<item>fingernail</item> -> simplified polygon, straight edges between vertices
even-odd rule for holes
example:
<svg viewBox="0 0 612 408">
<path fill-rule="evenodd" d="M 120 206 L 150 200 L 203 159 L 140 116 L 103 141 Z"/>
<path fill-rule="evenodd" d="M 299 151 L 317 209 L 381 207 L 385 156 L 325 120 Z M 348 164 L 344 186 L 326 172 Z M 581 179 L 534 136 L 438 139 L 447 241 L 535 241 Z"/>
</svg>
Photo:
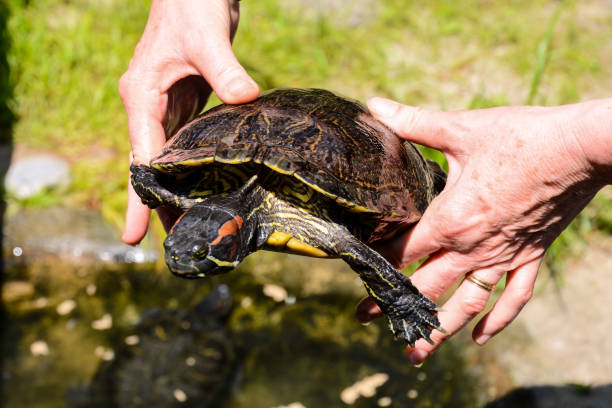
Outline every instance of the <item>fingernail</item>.
<svg viewBox="0 0 612 408">
<path fill-rule="evenodd" d="M 356 312 L 357 317 L 360 322 L 365 325 L 370 324 L 368 323 L 377 317 L 379 313 L 379 308 L 375 305 L 368 307 L 359 307 Z"/>
<path fill-rule="evenodd" d="M 251 82 L 239 77 L 234 79 L 229 83 L 228 88 L 228 92 L 234 97 L 239 97 L 243 96 L 248 93 L 253 86 Z"/>
<path fill-rule="evenodd" d="M 367 314 L 371 317 L 373 318 L 378 316 L 380 314 L 380 310 L 378 306 L 375 304 L 371 305 L 367 310 Z"/>
<path fill-rule="evenodd" d="M 473 339 L 479 345 L 483 345 L 492 338 L 491 337 L 491 336 L 486 334 L 482 334 Z"/>
<path fill-rule="evenodd" d="M 427 358 L 428 358 L 429 354 L 427 351 L 419 349 L 408 349 L 407 352 L 407 357 L 410 363 L 416 367 L 420 367 Z"/>
<path fill-rule="evenodd" d="M 374 97 L 369 99 L 367 103 L 369 110 L 377 116 L 384 117 L 390 117 L 396 114 L 399 110 L 400 104 L 394 101 L 384 98 L 378 97 Z"/>
</svg>

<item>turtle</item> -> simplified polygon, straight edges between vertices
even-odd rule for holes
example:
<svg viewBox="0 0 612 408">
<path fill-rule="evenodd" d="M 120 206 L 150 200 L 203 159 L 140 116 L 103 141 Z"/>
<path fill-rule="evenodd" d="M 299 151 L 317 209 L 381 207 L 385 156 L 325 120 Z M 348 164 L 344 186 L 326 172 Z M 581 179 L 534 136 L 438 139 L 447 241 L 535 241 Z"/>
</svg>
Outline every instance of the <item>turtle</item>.
<svg viewBox="0 0 612 408">
<path fill-rule="evenodd" d="M 437 318 L 438 307 L 415 288 L 408 279 L 371 247 L 416 224 L 431 201 L 444 187 L 446 175 L 437 163 L 424 159 L 416 146 L 402 140 L 391 130 L 373 117 L 361 103 L 322 89 L 281 88 L 266 92 L 253 102 L 236 105 L 223 104 L 206 111 L 179 129 L 166 143 L 161 154 L 146 164 L 132 164 L 131 183 L 144 204 L 152 208 L 165 205 L 183 213 L 164 240 L 165 260 L 171 272 L 184 278 L 198 278 L 227 272 L 235 268 L 248 255 L 260 249 L 294 253 L 308 256 L 341 258 L 360 276 L 368 295 L 372 297 L 388 319 L 392 334 L 412 345 L 421 337 L 431 342 L 430 334 L 433 329 L 443 330 Z"/>
<path fill-rule="evenodd" d="M 225 321 L 229 316 L 232 305 L 232 296 L 228 286 L 221 283 L 192 309 L 169 309 L 155 308 L 144 311 L 139 322 L 115 350 L 115 358 L 111 361 L 103 361 L 92 378 L 91 385 L 85 390 L 73 389 L 71 399 L 74 407 L 148 407 L 155 406 L 174 407 L 219 407 L 227 397 L 239 376 L 239 359 L 232 333 L 226 327 Z"/>
</svg>

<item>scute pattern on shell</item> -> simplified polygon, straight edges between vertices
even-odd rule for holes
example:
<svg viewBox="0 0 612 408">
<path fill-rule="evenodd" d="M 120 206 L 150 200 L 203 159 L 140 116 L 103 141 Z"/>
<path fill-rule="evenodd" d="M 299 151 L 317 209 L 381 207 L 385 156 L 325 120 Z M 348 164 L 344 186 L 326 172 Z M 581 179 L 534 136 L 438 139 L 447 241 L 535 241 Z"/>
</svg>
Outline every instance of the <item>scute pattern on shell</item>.
<svg viewBox="0 0 612 408">
<path fill-rule="evenodd" d="M 152 166 L 167 173 L 180 173 L 197 163 L 204 165 L 213 161 L 236 164 L 250 162 L 261 163 L 284 174 L 290 174 L 330 195 L 339 197 L 339 202 L 362 207 L 408 223 L 418 220 L 432 197 L 431 177 L 425 161 L 413 145 L 403 142 L 389 129 L 373 118 L 362 104 L 320 89 L 277 89 L 264 94 L 254 102 L 241 105 L 222 105 L 208 111 L 185 126 L 167 142 L 162 154 L 152 162 Z"/>
</svg>

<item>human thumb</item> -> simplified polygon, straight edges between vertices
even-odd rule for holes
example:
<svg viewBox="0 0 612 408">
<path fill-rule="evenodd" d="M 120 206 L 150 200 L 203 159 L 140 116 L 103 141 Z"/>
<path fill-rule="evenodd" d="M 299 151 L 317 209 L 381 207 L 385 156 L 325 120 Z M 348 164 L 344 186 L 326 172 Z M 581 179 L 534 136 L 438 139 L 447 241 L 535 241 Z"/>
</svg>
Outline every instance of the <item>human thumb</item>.
<svg viewBox="0 0 612 408">
<path fill-rule="evenodd" d="M 453 113 L 449 113 L 424 109 L 419 107 L 415 107 L 404 105 L 389 99 L 378 97 L 373 97 L 367 101 L 367 105 L 372 115 L 390 128 L 395 131 L 398 136 L 420 144 L 440 150 L 447 150 L 451 143 L 449 132 L 446 132 L 447 126 L 452 120 Z"/>
<path fill-rule="evenodd" d="M 192 58 L 192 63 L 210 85 L 220 99 L 226 103 L 234 104 L 250 102 L 259 95 L 259 87 L 240 64 L 235 56 L 231 47 L 231 43 L 227 37 L 217 37 L 216 41 L 213 41 L 215 34 L 211 34 L 204 45 L 206 52 L 201 54 L 202 58 Z M 204 55 L 214 55 L 214 58 L 204 58 Z"/>
</svg>

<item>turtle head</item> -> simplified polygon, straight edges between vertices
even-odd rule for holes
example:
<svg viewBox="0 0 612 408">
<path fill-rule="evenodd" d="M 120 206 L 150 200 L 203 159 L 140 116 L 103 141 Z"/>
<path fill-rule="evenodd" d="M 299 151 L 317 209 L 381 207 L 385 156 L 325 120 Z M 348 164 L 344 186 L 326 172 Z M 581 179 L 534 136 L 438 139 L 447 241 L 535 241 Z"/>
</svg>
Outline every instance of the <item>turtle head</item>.
<svg viewBox="0 0 612 408">
<path fill-rule="evenodd" d="M 221 206 L 213 200 L 195 205 L 185 212 L 172 229 L 164 242 L 166 263 L 171 271 L 176 275 L 188 278 L 198 278 L 227 272 L 235 268 L 244 256 L 241 246 L 241 232 L 243 225 L 243 218 L 233 210 L 231 206 Z"/>
</svg>

